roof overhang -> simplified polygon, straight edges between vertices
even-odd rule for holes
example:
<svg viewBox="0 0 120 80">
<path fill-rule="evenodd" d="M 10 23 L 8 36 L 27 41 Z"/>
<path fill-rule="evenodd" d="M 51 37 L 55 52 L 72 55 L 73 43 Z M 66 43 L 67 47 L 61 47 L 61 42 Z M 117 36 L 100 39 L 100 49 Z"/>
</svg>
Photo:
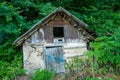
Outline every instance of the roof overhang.
<svg viewBox="0 0 120 80">
<path fill-rule="evenodd" d="M 46 20 L 53 16 L 54 14 L 62 12 L 63 13 L 75 21 L 79 27 L 80 26 L 84 31 L 85 29 L 86 34 L 90 37 L 87 39 L 94 40 L 95 38 L 96 37 L 92 35 L 96 35 L 94 34 L 96 33 L 88 29 L 88 25 L 82 21 L 80 20 L 76 17 L 63 8 L 61 7 L 59 7 L 47 16 L 34 25 L 26 32 L 18 38 L 13 42 L 13 45 L 15 45 L 19 46 L 20 45 L 27 39 L 35 32 L 44 25 Z"/>
</svg>

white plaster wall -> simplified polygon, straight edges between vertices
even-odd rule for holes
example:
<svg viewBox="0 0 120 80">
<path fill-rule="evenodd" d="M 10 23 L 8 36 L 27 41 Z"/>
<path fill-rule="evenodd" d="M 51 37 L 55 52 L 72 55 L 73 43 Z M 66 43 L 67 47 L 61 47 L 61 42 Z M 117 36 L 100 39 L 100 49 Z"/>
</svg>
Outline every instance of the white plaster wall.
<svg viewBox="0 0 120 80">
<path fill-rule="evenodd" d="M 44 58 L 44 54 L 43 50 L 44 52 L 44 47 L 47 46 L 53 46 L 57 44 L 45 44 L 47 43 L 43 44 L 42 42 L 42 45 L 37 43 L 38 44 L 32 44 L 24 43 L 23 46 L 23 53 L 24 59 L 23 57 L 24 61 L 23 59 L 24 64 L 24 68 L 25 68 L 27 72 L 25 73 L 29 74 L 33 72 L 35 71 L 33 70 L 40 69 L 44 69 L 45 67 Z M 67 62 L 71 59 L 69 58 L 72 58 L 76 56 L 80 56 L 84 55 L 84 53 L 87 49 L 86 50 L 86 46 L 85 42 L 80 42 L 78 43 L 66 43 L 62 44 L 64 47 L 64 56 Z"/>
<path fill-rule="evenodd" d="M 43 47 L 34 45 L 30 46 L 32 45 L 25 45 L 24 43 L 23 48 L 23 55 L 24 69 L 26 70 L 26 74 L 30 74 L 31 73 L 35 70 L 41 68 L 39 69 L 44 69 L 45 67 L 43 56 Z"/>
<path fill-rule="evenodd" d="M 64 49 L 65 54 L 64 55 L 66 59 L 69 58 L 77 56 L 83 56 L 85 51 L 86 51 L 86 47 L 83 47 L 79 48 L 70 48 Z"/>
<path fill-rule="evenodd" d="M 66 62 L 70 63 L 68 62 L 72 60 L 71 59 L 74 57 L 81 57 L 81 58 L 85 57 L 84 52 L 86 52 L 87 48 L 86 50 L 86 47 L 81 47 L 77 48 L 66 48 L 68 49 L 65 48 L 64 50 L 65 54 L 64 55 Z"/>
</svg>

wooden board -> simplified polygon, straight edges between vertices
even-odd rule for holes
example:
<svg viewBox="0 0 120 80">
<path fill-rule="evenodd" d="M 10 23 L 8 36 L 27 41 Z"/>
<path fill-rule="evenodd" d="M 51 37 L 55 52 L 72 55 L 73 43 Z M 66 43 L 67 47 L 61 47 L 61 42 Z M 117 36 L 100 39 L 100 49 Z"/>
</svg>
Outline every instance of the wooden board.
<svg viewBox="0 0 120 80">
<path fill-rule="evenodd" d="M 61 46 L 49 46 L 45 48 L 45 59 L 46 69 L 50 71 L 52 70 L 56 72 L 54 73 L 58 73 L 65 72 L 64 63 L 65 60 L 64 59 L 63 47 Z"/>
</svg>

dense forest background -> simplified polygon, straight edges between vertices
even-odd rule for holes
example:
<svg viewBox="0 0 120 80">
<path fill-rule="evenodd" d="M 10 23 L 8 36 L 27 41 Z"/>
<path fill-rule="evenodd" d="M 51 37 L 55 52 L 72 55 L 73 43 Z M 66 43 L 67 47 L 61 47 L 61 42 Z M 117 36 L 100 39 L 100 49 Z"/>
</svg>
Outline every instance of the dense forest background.
<svg viewBox="0 0 120 80">
<path fill-rule="evenodd" d="M 91 44 L 92 50 L 88 51 L 87 54 L 92 60 L 92 56 L 94 56 L 95 57 L 97 62 L 95 66 L 100 68 L 101 66 L 107 69 L 107 71 L 112 72 L 118 74 L 120 73 L 120 0 L 0 0 L 0 79 L 6 80 L 13 79 L 17 75 L 23 74 L 25 71 L 22 67 L 22 52 L 21 47 L 17 47 L 12 45 L 13 41 L 21 35 L 26 31 L 33 25 L 47 15 L 58 7 L 61 6 L 68 10 L 71 13 L 76 16 L 81 20 L 82 20 L 89 25 L 89 28 L 95 31 L 98 37 L 97 37 L 95 41 L 91 42 Z"/>
</svg>

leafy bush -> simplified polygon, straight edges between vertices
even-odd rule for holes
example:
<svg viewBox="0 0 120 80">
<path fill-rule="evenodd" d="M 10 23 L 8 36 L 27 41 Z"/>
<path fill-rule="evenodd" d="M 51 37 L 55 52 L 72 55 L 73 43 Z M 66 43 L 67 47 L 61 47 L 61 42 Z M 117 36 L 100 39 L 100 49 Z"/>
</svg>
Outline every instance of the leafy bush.
<svg viewBox="0 0 120 80">
<path fill-rule="evenodd" d="M 106 79 L 100 78 L 90 78 L 88 77 L 84 80 L 115 80 L 111 78 Z"/>
<path fill-rule="evenodd" d="M 119 61 L 120 56 L 118 55 L 120 55 L 120 51 L 119 48 L 120 50 L 120 45 L 117 43 L 120 43 L 120 37 L 119 39 L 120 33 L 120 28 L 118 28 L 114 34 L 115 35 L 113 35 L 110 37 L 105 36 L 100 38 L 98 38 L 95 40 L 96 41 L 92 43 L 91 46 L 94 50 L 92 50 L 88 52 L 88 56 L 92 58 L 94 56 L 96 59 L 96 64 L 94 65 L 98 64 L 99 66 L 99 68 L 101 68 L 105 67 L 107 70 L 108 71 L 113 72 L 117 70 L 115 69 L 118 69 L 117 72 L 120 73 L 119 71 L 120 67 L 120 59 Z"/>
<path fill-rule="evenodd" d="M 65 66 L 66 70 L 65 75 L 65 80 L 70 80 L 68 79 L 73 80 L 84 80 L 87 76 L 91 76 L 92 75 L 90 63 L 87 58 L 85 55 L 85 57 L 83 56 L 81 57 L 75 57 L 68 61 L 68 63 L 67 61 Z"/>
<path fill-rule="evenodd" d="M 25 70 L 23 69 L 22 68 L 22 57 L 20 56 L 21 57 L 15 56 L 15 59 L 11 62 L 4 61 L 0 61 L 0 80 L 8 80 L 12 79 L 12 80 L 16 78 L 16 76 L 25 74 Z"/>
<path fill-rule="evenodd" d="M 55 9 L 50 3 L 46 3 L 46 5 L 41 4 L 37 5 L 32 2 L 29 0 L 9 0 L 4 0 L 0 1 L 0 80 L 13 80 L 17 77 L 15 76 L 21 75 L 25 73 L 25 69 L 24 71 L 22 64 L 23 66 L 22 59 L 22 51 L 21 47 L 22 46 L 18 47 L 12 45 L 13 41 L 17 38 L 27 30 L 35 23 L 42 18 Z"/>
<path fill-rule="evenodd" d="M 54 76 L 54 72 L 50 71 L 52 72 L 50 72 L 46 70 L 37 70 L 32 78 L 32 80 L 53 80 Z"/>
</svg>

